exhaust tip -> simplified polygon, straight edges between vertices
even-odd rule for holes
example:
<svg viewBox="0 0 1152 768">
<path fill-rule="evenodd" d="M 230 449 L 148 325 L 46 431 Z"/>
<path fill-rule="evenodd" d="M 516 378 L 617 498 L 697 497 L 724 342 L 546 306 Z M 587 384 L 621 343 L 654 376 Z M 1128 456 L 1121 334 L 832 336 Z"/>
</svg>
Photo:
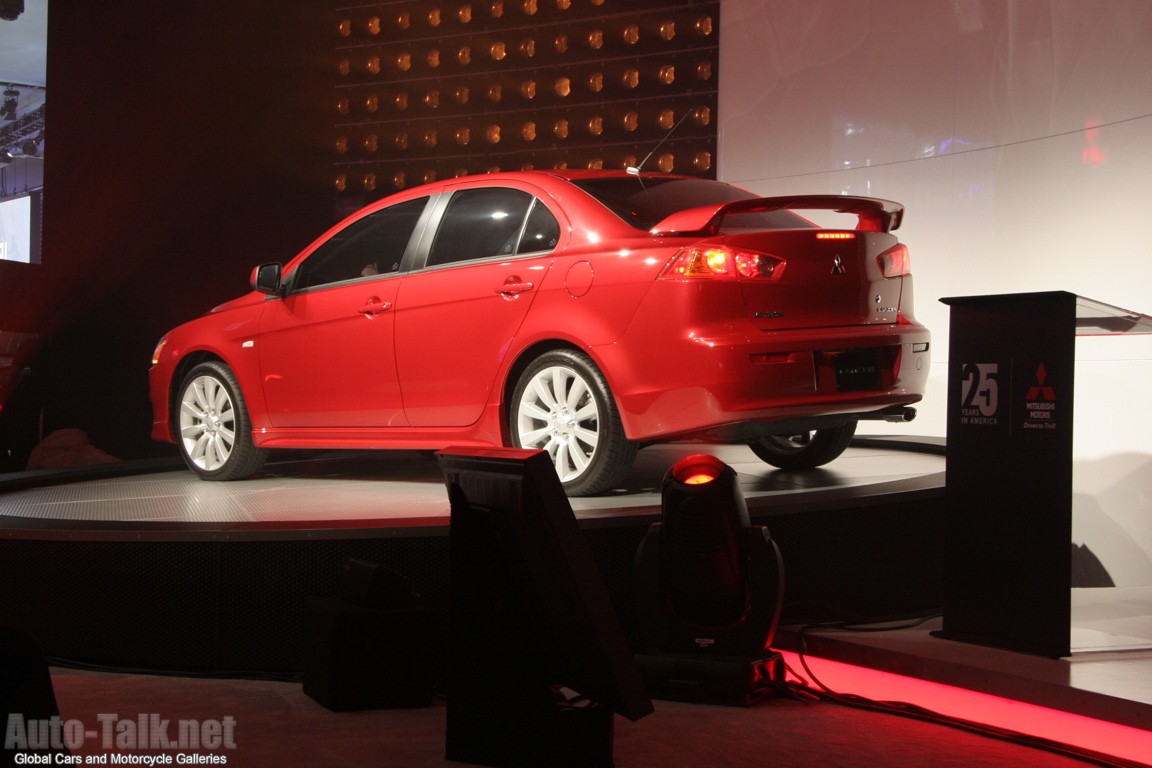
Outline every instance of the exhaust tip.
<svg viewBox="0 0 1152 768">
<path fill-rule="evenodd" d="M 913 421 L 916 418 L 917 412 L 915 408 L 907 406 L 901 406 L 889 409 L 886 409 L 883 413 L 884 421 L 905 423 Z"/>
</svg>

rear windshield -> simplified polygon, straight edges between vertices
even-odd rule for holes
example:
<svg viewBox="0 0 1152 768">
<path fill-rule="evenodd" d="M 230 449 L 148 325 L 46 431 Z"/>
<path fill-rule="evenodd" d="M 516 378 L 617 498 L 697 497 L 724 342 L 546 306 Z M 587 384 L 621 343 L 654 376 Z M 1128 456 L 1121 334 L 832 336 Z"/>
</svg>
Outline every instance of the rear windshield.
<svg viewBox="0 0 1152 768">
<path fill-rule="evenodd" d="M 595 198 L 630 225 L 640 230 L 650 230 L 661 221 L 676 212 L 707 205 L 754 198 L 754 194 L 724 183 L 704 179 L 644 178 L 629 176 L 572 180 L 574 184 Z M 801 228 L 813 227 L 804 217 L 782 210 L 735 215 L 724 218 L 723 231 Z"/>
</svg>

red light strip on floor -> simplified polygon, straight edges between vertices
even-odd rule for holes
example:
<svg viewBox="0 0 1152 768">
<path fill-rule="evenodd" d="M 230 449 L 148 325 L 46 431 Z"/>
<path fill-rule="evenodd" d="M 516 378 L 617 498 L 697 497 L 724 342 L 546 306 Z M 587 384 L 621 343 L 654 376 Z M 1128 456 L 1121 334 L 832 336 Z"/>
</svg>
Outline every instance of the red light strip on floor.
<svg viewBox="0 0 1152 768">
<path fill-rule="evenodd" d="M 1016 732 L 1139 763 L 1146 763 L 1152 754 L 1152 732 L 964 689 L 828 660 L 805 654 L 810 672 L 834 692 L 861 696 L 877 702 L 890 701 L 911 704 L 948 717 Z M 782 652 L 786 663 L 798 675 L 806 675 L 797 653 Z M 809 683 L 818 688 L 810 678 Z"/>
</svg>

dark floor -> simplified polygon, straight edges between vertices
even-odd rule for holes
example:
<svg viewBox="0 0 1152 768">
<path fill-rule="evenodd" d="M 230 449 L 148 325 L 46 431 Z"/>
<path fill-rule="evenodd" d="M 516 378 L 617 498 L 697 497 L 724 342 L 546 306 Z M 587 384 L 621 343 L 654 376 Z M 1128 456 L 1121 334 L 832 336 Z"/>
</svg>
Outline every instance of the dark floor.
<svg viewBox="0 0 1152 768">
<path fill-rule="evenodd" d="M 615 718 L 614 757 L 617 768 L 754 768 L 919 767 L 1069 768 L 1086 765 L 1125 765 L 1124 760 L 1089 761 L 942 725 L 828 703 L 774 697 L 748 708 L 657 701 L 654 714 L 635 722 Z M 170 721 L 170 731 L 175 737 L 178 720 L 219 721 L 232 717 L 235 749 L 186 749 L 182 753 L 226 758 L 229 766 L 344 768 L 438 768 L 462 763 L 445 760 L 446 717 L 443 702 L 429 708 L 335 713 L 306 697 L 298 684 L 284 682 L 164 678 L 55 669 L 54 678 L 62 716 L 95 728 L 114 712 L 119 719 L 135 719 L 139 713 L 154 713 Z M 75 751 L 79 755 L 144 754 L 149 752 L 104 745 L 97 736 Z M 1127 750 L 1152 754 L 1148 738 L 1125 746 Z M 572 744 L 557 744 L 557 751 L 571 750 Z"/>
</svg>

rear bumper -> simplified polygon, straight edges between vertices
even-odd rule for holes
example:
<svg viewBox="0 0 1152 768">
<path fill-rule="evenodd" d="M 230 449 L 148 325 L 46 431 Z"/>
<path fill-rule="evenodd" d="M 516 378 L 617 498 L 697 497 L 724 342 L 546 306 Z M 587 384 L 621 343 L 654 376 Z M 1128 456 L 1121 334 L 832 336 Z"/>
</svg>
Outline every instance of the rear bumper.
<svg viewBox="0 0 1152 768">
<path fill-rule="evenodd" d="M 879 326 L 814 329 L 773 334 L 741 333 L 709 337 L 688 334 L 661 342 L 632 346 L 624 342 L 594 350 L 602 359 L 605 370 L 615 372 L 613 386 L 629 438 L 642 441 L 681 436 L 739 434 L 769 432 L 870 417 L 886 408 L 919 402 L 924 394 L 930 364 L 930 332 L 921 325 L 894 324 Z"/>
</svg>

